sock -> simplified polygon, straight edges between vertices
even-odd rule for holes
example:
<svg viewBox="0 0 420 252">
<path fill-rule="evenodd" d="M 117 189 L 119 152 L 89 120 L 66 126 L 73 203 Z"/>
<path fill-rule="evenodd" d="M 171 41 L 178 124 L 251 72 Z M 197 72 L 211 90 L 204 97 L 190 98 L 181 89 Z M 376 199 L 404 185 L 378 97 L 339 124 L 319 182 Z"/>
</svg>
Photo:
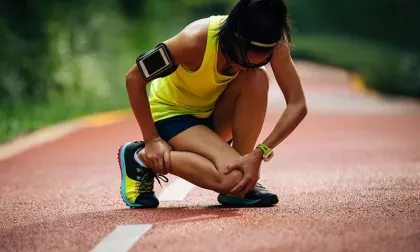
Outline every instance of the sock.
<svg viewBox="0 0 420 252">
<path fill-rule="evenodd" d="M 138 152 L 140 151 L 140 149 L 136 151 L 134 155 L 134 157 L 135 161 L 139 163 L 140 166 L 145 167 L 144 163 L 140 160 L 138 156 Z"/>
</svg>

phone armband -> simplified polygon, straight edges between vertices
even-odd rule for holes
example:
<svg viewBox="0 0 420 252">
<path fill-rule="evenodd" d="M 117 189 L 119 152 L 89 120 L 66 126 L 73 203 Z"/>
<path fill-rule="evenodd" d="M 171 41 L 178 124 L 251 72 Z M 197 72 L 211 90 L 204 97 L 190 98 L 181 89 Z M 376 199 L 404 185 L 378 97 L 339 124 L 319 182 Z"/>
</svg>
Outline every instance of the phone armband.
<svg viewBox="0 0 420 252">
<path fill-rule="evenodd" d="M 177 65 L 175 65 L 173 59 L 169 50 L 164 43 L 159 43 L 156 47 L 141 55 L 136 59 L 136 63 L 144 79 L 149 82 L 157 78 L 168 76 L 172 73 L 177 69 Z"/>
</svg>

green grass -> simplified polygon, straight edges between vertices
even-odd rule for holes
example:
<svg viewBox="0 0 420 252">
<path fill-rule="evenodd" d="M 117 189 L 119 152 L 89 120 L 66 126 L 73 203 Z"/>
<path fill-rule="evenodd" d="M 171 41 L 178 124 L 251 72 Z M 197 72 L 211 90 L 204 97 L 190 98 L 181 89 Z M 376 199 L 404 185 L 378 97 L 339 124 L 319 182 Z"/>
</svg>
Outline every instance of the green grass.
<svg viewBox="0 0 420 252">
<path fill-rule="evenodd" d="M 59 94 L 49 94 L 48 98 L 40 100 L 34 98 L 29 100 L 13 100 L 13 104 L 7 105 L 0 105 L 0 143 L 7 141 L 19 136 L 53 124 L 94 113 L 126 108 L 130 107 L 125 85 L 125 75 L 135 62 L 137 56 L 172 34 L 177 24 L 172 24 L 160 23 L 154 20 L 131 24 L 127 24 L 116 15 L 111 15 L 99 20 L 102 24 L 96 37 L 99 42 L 92 50 L 85 46 L 90 37 L 86 37 L 84 31 L 80 31 L 78 44 L 83 50 L 71 50 L 68 37 L 68 31 L 59 26 L 59 33 L 52 38 L 52 50 L 57 58 L 58 69 L 54 73 L 49 73 L 51 78 L 62 84 L 64 91 Z"/>
<path fill-rule="evenodd" d="M 4 142 L 23 134 L 28 133 L 46 126 L 93 113 L 130 107 L 126 92 L 125 81 L 125 73 L 131 66 L 130 57 L 125 56 L 125 58 L 112 58 L 109 62 L 118 62 L 120 65 L 95 65 L 98 60 L 87 60 L 77 63 L 80 67 L 76 71 L 70 67 L 68 71 L 63 71 L 68 75 L 61 78 L 72 78 L 77 75 L 75 85 L 65 88 L 65 90 L 59 93 L 50 93 L 48 97 L 43 99 L 14 100 L 12 105 L 1 105 L 0 114 L 0 142 Z"/>
<path fill-rule="evenodd" d="M 295 59 L 303 59 L 325 64 L 336 66 L 359 74 L 364 80 L 367 86 L 384 94 L 395 95 L 400 95 L 414 97 L 420 97 L 420 64 L 419 55 L 412 52 L 390 46 L 383 43 L 343 36 L 320 34 L 302 35 L 294 35 L 293 42 L 292 54 Z"/>
<path fill-rule="evenodd" d="M 62 36 L 57 36 L 52 49 L 59 60 L 57 71 L 49 74 L 51 78 L 62 84 L 64 90 L 59 93 L 52 93 L 48 90 L 47 98 L 39 99 L 34 98 L 26 100 L 13 100 L 13 104 L 0 104 L 0 143 L 7 141 L 19 136 L 53 124 L 98 112 L 127 108 L 130 106 L 125 87 L 125 74 L 135 62 L 136 57 L 148 46 L 149 41 L 141 41 L 134 45 L 131 38 L 123 35 L 131 34 L 129 28 L 121 25 L 124 29 L 120 33 L 116 33 L 113 28 L 114 33 L 102 35 L 100 41 L 104 41 L 94 50 L 90 51 L 74 52 L 70 51 L 68 41 Z"/>
</svg>

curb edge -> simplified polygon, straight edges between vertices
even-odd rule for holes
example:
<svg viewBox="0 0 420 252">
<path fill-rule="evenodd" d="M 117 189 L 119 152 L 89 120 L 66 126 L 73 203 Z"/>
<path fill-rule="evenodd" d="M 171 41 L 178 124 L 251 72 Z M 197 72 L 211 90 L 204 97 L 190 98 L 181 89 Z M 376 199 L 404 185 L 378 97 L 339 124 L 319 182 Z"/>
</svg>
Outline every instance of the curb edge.
<svg viewBox="0 0 420 252">
<path fill-rule="evenodd" d="M 17 137 L 4 143 L 0 143 L 0 161 L 7 159 L 24 152 L 32 148 L 54 141 L 78 130 L 90 127 L 100 127 L 112 124 L 122 120 L 131 114 L 131 109 L 122 109 L 120 110 L 116 110 L 91 114 L 55 124 L 41 128 L 35 131 Z"/>
<path fill-rule="evenodd" d="M 361 94 L 371 96 L 379 97 L 381 95 L 380 94 L 372 89 L 368 88 L 365 81 L 363 79 L 360 74 L 354 72 L 350 72 L 349 75 L 350 79 L 350 83 L 351 89 Z"/>
</svg>

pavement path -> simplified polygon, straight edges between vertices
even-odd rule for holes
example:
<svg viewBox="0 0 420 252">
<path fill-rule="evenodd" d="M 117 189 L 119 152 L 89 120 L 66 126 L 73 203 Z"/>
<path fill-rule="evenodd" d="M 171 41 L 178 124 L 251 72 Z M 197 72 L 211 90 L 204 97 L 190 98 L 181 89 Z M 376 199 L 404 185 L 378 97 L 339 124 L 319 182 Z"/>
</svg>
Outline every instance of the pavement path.
<svg viewBox="0 0 420 252">
<path fill-rule="evenodd" d="M 142 138 L 134 118 L 130 115 L 102 125 L 87 124 L 48 142 L 25 149 L 0 161 L 0 251 L 239 251 L 420 251 L 420 107 L 418 103 L 404 99 L 391 99 L 355 91 L 351 87 L 349 75 L 341 70 L 305 62 L 296 62 L 308 98 L 309 115 L 293 134 L 276 149 L 276 155 L 272 162 L 263 165 L 261 179 L 264 185 L 279 194 L 280 204 L 269 208 L 221 208 L 217 202 L 217 193 L 198 188 L 179 178 L 169 176 L 170 182 L 162 188 L 156 183 L 156 192 L 162 200 L 159 209 L 137 210 L 127 208 L 120 199 L 119 191 L 120 175 L 117 163 L 117 150 L 122 143 Z M 274 126 L 284 107 L 284 100 L 274 82 L 271 83 L 269 109 L 261 137 L 265 138 Z M 21 140 L 20 146 L 25 146 L 25 140 Z"/>
</svg>

